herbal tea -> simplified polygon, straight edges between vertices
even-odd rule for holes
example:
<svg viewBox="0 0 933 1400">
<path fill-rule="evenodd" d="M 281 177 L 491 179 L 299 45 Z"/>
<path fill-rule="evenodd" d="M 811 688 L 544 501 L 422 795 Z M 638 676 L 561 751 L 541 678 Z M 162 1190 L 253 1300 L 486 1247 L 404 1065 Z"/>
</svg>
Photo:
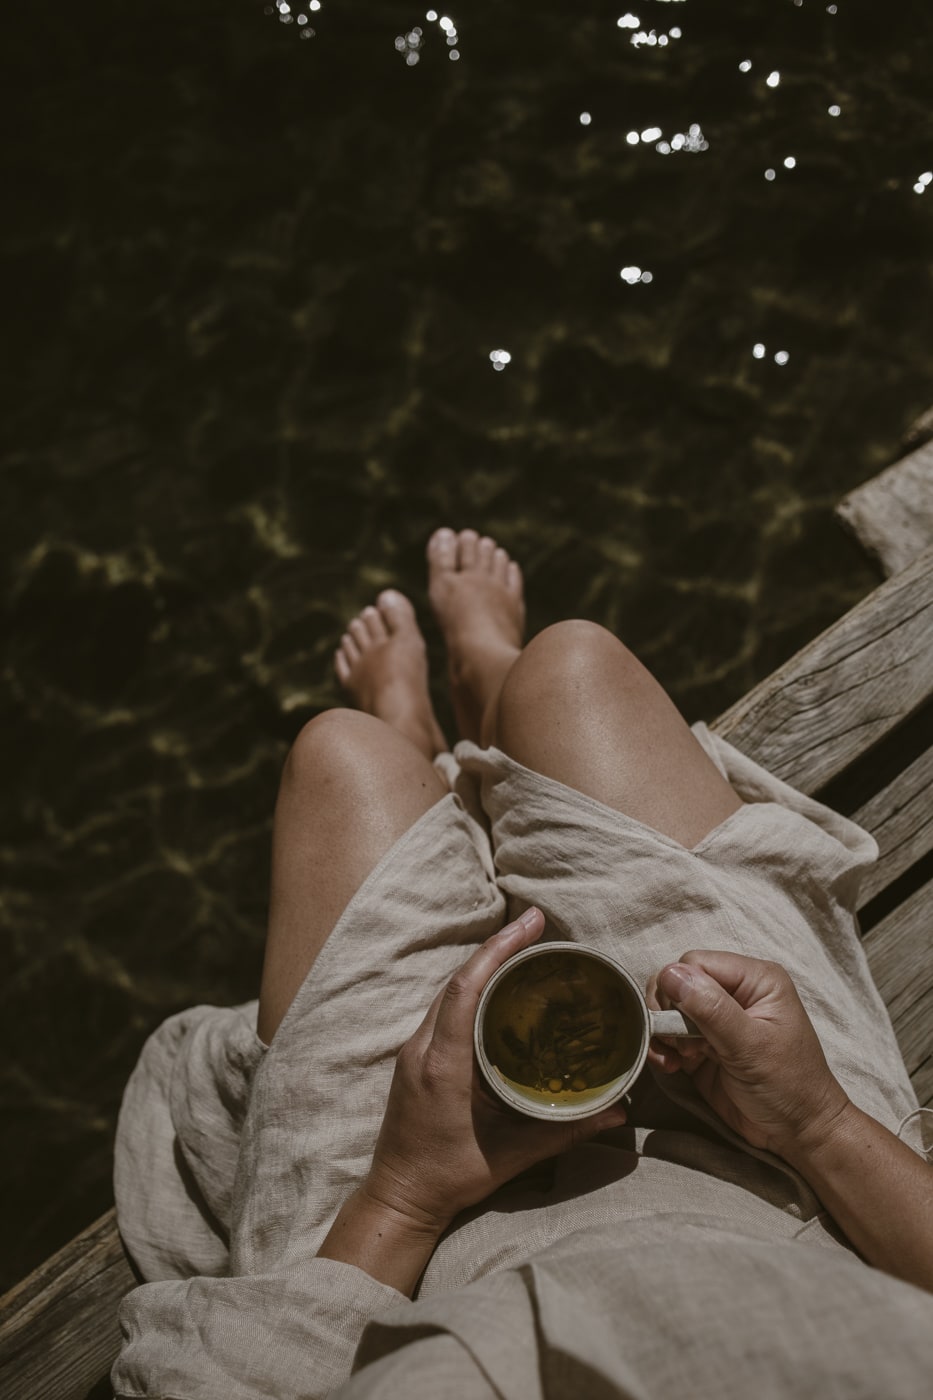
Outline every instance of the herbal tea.
<svg viewBox="0 0 933 1400">
<path fill-rule="evenodd" d="M 501 979 L 486 1008 L 483 1043 L 490 1063 L 503 1078 L 523 1094 L 549 1102 L 577 1103 L 595 1097 L 633 1065 L 640 1052 L 643 1026 L 636 998 L 610 966 L 586 954 L 563 951 L 525 959 Z"/>
</svg>

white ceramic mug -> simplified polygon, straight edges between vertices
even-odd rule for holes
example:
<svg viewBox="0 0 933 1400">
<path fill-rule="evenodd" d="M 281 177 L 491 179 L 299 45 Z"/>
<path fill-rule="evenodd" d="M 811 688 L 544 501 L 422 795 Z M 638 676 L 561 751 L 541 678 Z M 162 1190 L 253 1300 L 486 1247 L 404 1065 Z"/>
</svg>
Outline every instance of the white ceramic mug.
<svg viewBox="0 0 933 1400">
<path fill-rule="evenodd" d="M 678 1012 L 651 1010 L 633 976 L 613 958 L 593 948 L 573 942 L 546 942 L 529 947 L 513 956 L 495 972 L 482 991 L 474 1022 L 474 1044 L 477 1061 L 486 1083 L 501 1100 L 525 1115 L 546 1120 L 569 1120 L 592 1116 L 622 1097 L 642 1072 L 652 1035 L 682 1037 L 698 1035 L 697 1028 Z M 605 1082 L 575 1090 L 584 1076 L 565 1072 L 561 1078 L 533 1085 L 509 1076 L 497 1061 L 516 1060 L 517 1051 L 503 1052 L 503 1032 L 525 1051 L 535 1040 L 522 1041 L 509 1023 L 523 1024 L 538 1011 L 538 1026 L 546 1004 L 555 1006 L 558 1019 L 565 1001 L 561 993 L 576 983 L 584 987 L 583 996 L 600 996 L 616 1023 L 603 1042 L 609 1047 L 612 1072 Z M 540 958 L 559 959 L 542 966 L 542 974 L 558 992 L 556 996 L 534 991 L 535 969 L 529 967 L 522 976 L 522 966 Z M 584 962 L 567 961 L 565 985 L 559 958 L 570 953 Z M 599 970 L 586 967 L 589 959 L 601 966 Z M 568 1043 L 580 1046 L 579 1039 Z"/>
</svg>

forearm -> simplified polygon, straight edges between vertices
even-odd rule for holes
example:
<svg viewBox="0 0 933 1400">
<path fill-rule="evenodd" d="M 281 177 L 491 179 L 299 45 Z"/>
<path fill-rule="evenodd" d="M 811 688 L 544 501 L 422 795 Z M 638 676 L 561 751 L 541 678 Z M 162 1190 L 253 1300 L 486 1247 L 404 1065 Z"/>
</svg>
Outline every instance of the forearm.
<svg viewBox="0 0 933 1400">
<path fill-rule="evenodd" d="M 374 1279 L 410 1296 L 433 1252 L 442 1231 L 441 1227 L 414 1222 L 393 1208 L 370 1197 L 363 1185 L 344 1204 L 316 1256 L 354 1265 Z"/>
<path fill-rule="evenodd" d="M 933 1292 L 933 1168 L 885 1127 L 850 1103 L 824 1141 L 784 1154 L 804 1177 L 854 1246 L 870 1264 L 901 1279 Z"/>
</svg>

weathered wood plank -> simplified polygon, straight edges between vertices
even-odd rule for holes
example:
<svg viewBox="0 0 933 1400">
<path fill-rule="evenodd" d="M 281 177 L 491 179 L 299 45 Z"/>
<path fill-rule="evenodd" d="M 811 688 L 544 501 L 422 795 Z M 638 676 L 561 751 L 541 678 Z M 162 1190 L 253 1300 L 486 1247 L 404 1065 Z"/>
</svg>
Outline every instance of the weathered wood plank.
<svg viewBox="0 0 933 1400">
<path fill-rule="evenodd" d="M 853 820 L 873 834 L 879 845 L 879 861 L 867 873 L 860 892 L 860 903 L 864 905 L 925 855 L 933 845 L 933 748 L 907 768 L 890 784 L 853 814 Z"/>
<path fill-rule="evenodd" d="M 903 1013 L 891 1018 L 904 1062 L 911 1077 L 917 1072 L 929 1057 L 931 1050 L 931 1026 L 933 1022 L 933 988 L 927 983 L 920 991 L 918 996 Z"/>
<path fill-rule="evenodd" d="M 933 443 L 927 443 L 847 495 L 836 507 L 836 513 L 869 553 L 878 559 L 886 575 L 897 573 L 915 560 L 933 541 Z"/>
<path fill-rule="evenodd" d="M 920 888 L 864 936 L 863 945 L 874 981 L 896 1026 L 897 1018 L 905 1013 L 927 987 L 933 988 L 933 937 L 930 932 L 933 915 L 933 880 Z"/>
<path fill-rule="evenodd" d="M 915 417 L 904 435 L 904 445 L 905 451 L 913 452 L 916 448 L 921 447 L 933 437 L 933 407 L 929 407 Z"/>
<path fill-rule="evenodd" d="M 894 576 L 730 708 L 712 726 L 718 733 L 788 782 L 809 793 L 820 788 L 919 707 L 933 691 L 933 547 L 902 572 Z"/>
<path fill-rule="evenodd" d="M 903 447 L 911 452 L 933 438 L 933 407 L 930 407 L 920 414 L 909 426 L 903 438 Z"/>
<path fill-rule="evenodd" d="M 0 1299 L 0 1394 L 7 1400 L 82 1400 L 89 1389 L 107 1373 L 119 1349 L 120 1338 L 116 1318 L 119 1301 L 136 1284 L 117 1232 L 114 1210 L 109 1211 Z"/>
<path fill-rule="evenodd" d="M 911 1081 L 920 1106 L 924 1107 L 933 1108 L 933 1052 L 918 1066 L 911 1076 Z"/>
<path fill-rule="evenodd" d="M 933 884 L 931 880 L 865 936 L 864 943 L 873 977 L 887 1006 L 902 1055 L 920 1105 L 933 1108 L 933 936 Z"/>
</svg>

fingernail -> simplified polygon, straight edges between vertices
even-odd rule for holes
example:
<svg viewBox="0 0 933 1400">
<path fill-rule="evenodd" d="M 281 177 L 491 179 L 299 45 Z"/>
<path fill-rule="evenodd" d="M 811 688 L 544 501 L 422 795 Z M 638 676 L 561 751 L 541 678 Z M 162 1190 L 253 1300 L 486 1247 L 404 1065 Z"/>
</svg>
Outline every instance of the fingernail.
<svg viewBox="0 0 933 1400">
<path fill-rule="evenodd" d="M 540 916 L 540 912 L 537 908 L 533 906 L 521 915 L 518 921 L 524 928 L 529 929 L 534 926 Z"/>
<path fill-rule="evenodd" d="M 664 969 L 659 976 L 658 982 L 664 992 L 675 1002 L 682 999 L 694 985 L 694 980 L 691 970 L 683 965 L 675 964 Z"/>
</svg>

